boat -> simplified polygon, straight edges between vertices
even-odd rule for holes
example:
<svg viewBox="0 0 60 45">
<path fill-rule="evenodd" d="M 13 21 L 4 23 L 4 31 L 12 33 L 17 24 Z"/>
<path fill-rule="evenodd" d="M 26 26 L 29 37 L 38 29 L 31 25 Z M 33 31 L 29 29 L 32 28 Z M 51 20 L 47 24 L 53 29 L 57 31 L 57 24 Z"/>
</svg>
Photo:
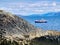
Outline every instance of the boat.
<svg viewBox="0 0 60 45">
<path fill-rule="evenodd" d="M 39 20 L 35 20 L 35 23 L 47 23 L 47 20 L 43 19 Z"/>
</svg>

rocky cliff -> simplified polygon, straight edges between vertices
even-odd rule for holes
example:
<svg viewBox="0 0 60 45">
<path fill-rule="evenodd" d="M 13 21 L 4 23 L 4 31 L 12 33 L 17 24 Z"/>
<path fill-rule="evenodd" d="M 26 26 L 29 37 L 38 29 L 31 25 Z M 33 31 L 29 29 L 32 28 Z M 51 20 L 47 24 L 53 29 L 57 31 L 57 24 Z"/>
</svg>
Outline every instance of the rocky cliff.
<svg viewBox="0 0 60 45">
<path fill-rule="evenodd" d="M 22 38 L 23 36 L 23 35 L 27 34 L 33 30 L 33 31 L 37 29 L 32 25 L 28 23 L 28 22 L 23 19 L 19 17 L 17 17 L 17 16 L 5 11 L 1 10 L 0 11 L 0 31 L 4 30 L 5 31 L 5 35 L 4 33 L 5 37 L 10 37 L 10 36 Z"/>
</svg>

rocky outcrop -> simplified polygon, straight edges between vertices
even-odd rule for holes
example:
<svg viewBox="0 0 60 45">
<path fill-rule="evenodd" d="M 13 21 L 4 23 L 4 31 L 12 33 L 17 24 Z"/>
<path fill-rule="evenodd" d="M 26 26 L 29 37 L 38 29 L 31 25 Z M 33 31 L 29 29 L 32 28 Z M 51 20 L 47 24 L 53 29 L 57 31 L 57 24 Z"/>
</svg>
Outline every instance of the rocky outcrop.
<svg viewBox="0 0 60 45">
<path fill-rule="evenodd" d="M 29 34 L 29 32 L 33 31 L 31 30 L 36 30 L 36 28 L 32 25 L 28 23 L 28 22 L 21 18 L 16 16 L 17 15 L 14 15 L 8 12 L 6 12 L 2 10 L 0 10 L 0 30 L 5 30 L 6 34 L 5 33 L 5 37 L 11 37 L 9 36 L 13 37 L 17 37 L 21 38 L 25 37 L 22 35 Z"/>
<path fill-rule="evenodd" d="M 47 35 L 54 36 L 60 36 L 60 32 L 59 31 L 47 30 L 45 34 Z"/>
</svg>

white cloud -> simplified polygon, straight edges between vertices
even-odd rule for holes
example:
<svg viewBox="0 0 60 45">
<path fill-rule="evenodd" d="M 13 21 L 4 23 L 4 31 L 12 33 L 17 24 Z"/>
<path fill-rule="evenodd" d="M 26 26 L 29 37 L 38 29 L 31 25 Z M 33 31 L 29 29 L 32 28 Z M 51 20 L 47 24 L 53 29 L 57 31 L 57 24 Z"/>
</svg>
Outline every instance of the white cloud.
<svg viewBox="0 0 60 45">
<path fill-rule="evenodd" d="M 57 5 L 56 2 L 53 2 L 52 5 L 55 6 Z"/>
<path fill-rule="evenodd" d="M 34 13 L 35 15 L 35 13 L 38 14 L 39 12 L 39 14 L 48 12 L 55 11 L 60 11 L 60 5 L 57 5 L 57 2 L 40 2 L 28 3 L 24 2 L 21 2 L 17 3 L 13 3 L 3 4 L 1 8 L 0 6 L 0 9 L 6 10 L 13 13 L 18 14 L 25 15 L 29 15 Z M 60 4 L 60 3 L 59 2 L 59 4 Z"/>
</svg>

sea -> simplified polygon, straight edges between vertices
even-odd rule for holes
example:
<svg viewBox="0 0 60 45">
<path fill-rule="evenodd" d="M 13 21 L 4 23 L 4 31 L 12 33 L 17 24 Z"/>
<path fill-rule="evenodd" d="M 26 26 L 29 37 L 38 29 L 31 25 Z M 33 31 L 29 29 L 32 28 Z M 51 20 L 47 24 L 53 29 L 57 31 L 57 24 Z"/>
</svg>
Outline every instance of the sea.
<svg viewBox="0 0 60 45">
<path fill-rule="evenodd" d="M 35 14 L 27 16 L 20 16 L 19 14 L 19 17 L 23 18 L 25 20 L 36 27 L 36 28 L 40 28 L 44 30 L 51 30 L 60 31 L 60 12 L 59 14 L 57 13 L 58 14 L 55 13 L 51 14 L 49 13 L 44 15 L 36 14 Z M 35 20 L 41 20 L 42 19 L 47 20 L 47 23 L 35 23 Z"/>
</svg>

